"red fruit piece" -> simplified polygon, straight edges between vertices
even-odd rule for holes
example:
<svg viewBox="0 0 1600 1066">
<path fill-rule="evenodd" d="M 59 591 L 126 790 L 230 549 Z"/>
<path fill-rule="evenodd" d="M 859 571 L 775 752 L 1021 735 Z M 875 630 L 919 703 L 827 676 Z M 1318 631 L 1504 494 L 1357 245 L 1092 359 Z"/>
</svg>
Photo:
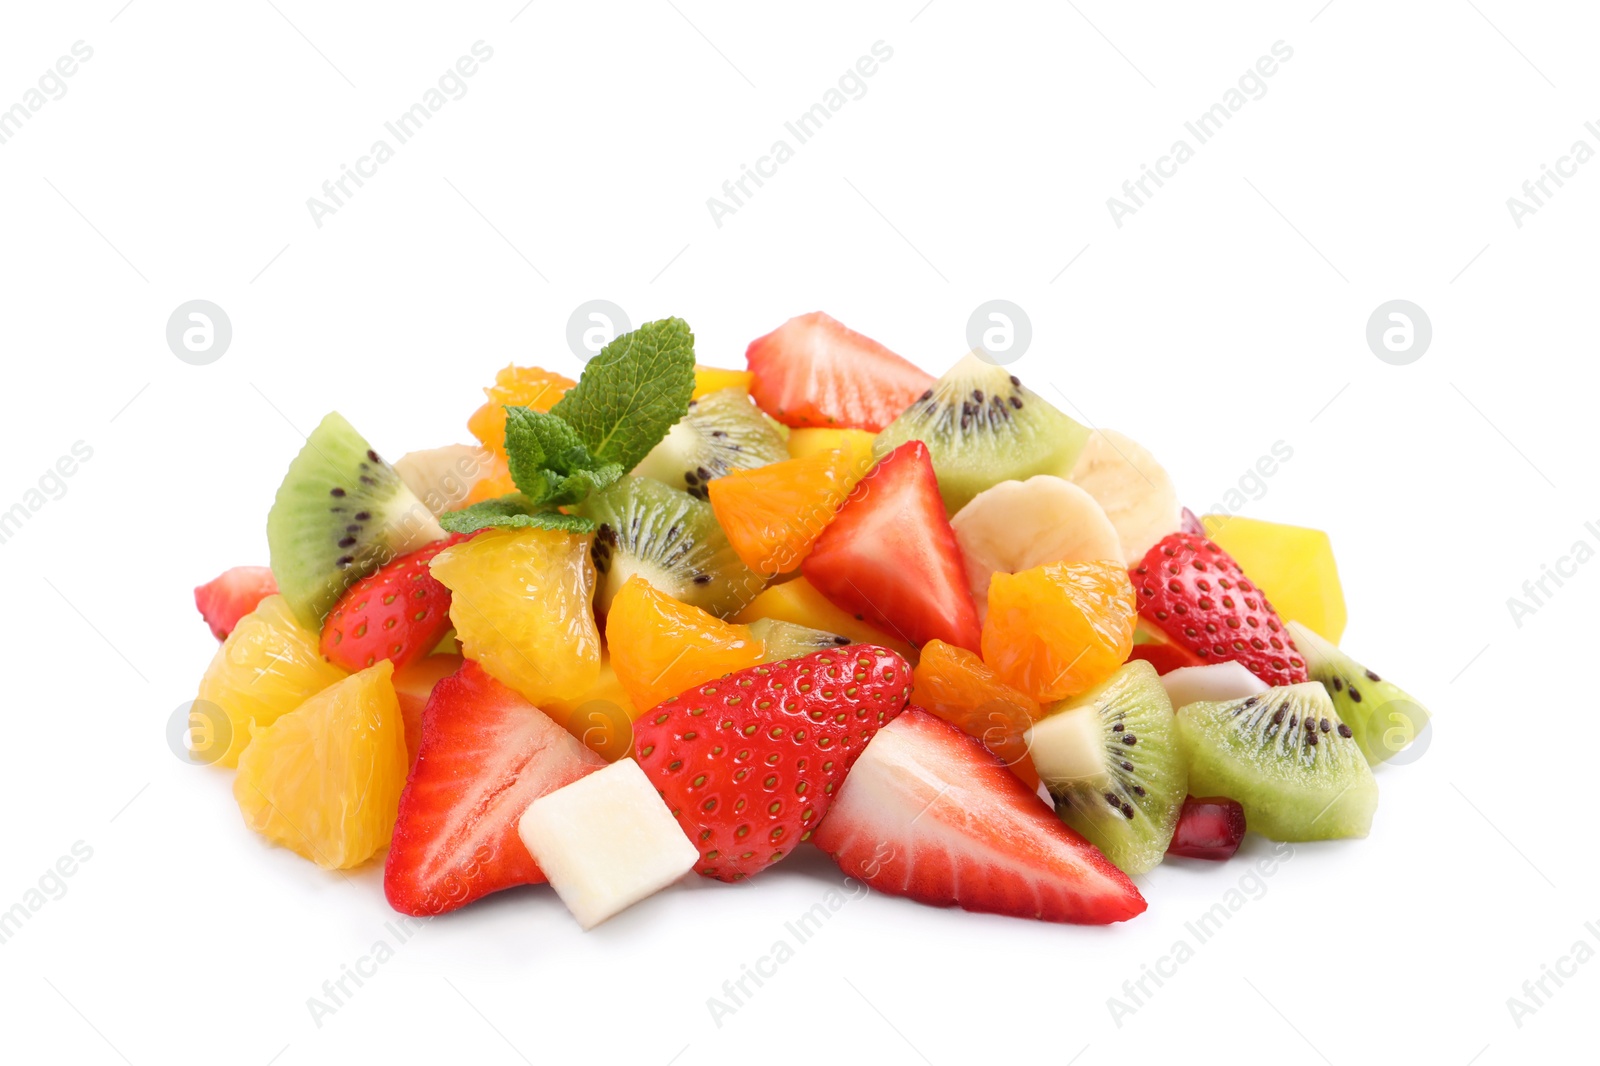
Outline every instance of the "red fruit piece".
<svg viewBox="0 0 1600 1066">
<path fill-rule="evenodd" d="M 1225 860 L 1232 857 L 1238 849 L 1246 831 L 1245 813 L 1241 805 L 1230 798 L 1196 798 L 1188 795 L 1183 804 L 1177 826 L 1166 854 L 1183 857 L 1212 860 Z"/>
<path fill-rule="evenodd" d="M 217 640 L 224 640 L 243 616 L 255 610 L 261 600 L 278 592 L 277 583 L 269 567 L 239 566 L 230 569 L 211 581 L 194 589 L 195 605 Z"/>
<path fill-rule="evenodd" d="M 424 713 L 420 751 L 401 798 L 384 874 L 384 890 L 393 909 L 412 916 L 431 916 L 454 910 L 487 894 L 518 885 L 542 882 L 546 879 L 517 836 L 517 822 L 532 801 L 607 764 L 530 703 L 470 662 L 435 686 Z"/>
<path fill-rule="evenodd" d="M 958 545 L 946 515 L 927 448 L 921 441 L 911 440 L 891 451 L 857 484 L 802 564 L 802 573 L 825 597 L 842 609 L 919 647 L 934 638 L 977 653 L 980 649 L 981 628 Z"/>
<path fill-rule="evenodd" d="M 393 672 L 392 681 L 403 722 L 408 755 L 408 766 L 414 766 L 420 751 L 423 717 L 434 688 L 441 681 L 457 672 L 464 662 L 460 656 L 451 654 L 426 655 Z"/>
<path fill-rule="evenodd" d="M 905 707 L 912 681 L 911 667 L 896 653 L 875 645 L 856 645 L 735 672 L 665 701 L 634 721 L 634 755 L 702 856 L 696 871 L 724 881 L 737 881 L 767 868 L 809 837 L 827 813 L 839 784 L 869 740 Z"/>
<path fill-rule="evenodd" d="M 1284 686 L 1307 681 L 1307 667 L 1275 610 L 1227 552 L 1202 535 L 1172 533 L 1155 545 L 1131 573 L 1142 619 L 1207 663 L 1238 661 L 1269 686 Z"/>
<path fill-rule="evenodd" d="M 857 763 L 813 840 L 849 875 L 886 894 L 906 896 L 927 904 L 1057 922 L 1104 924 L 1126 920 L 1146 910 L 1146 903 L 1132 882 L 1079 834 L 1065 826 L 995 755 L 954 726 L 912 706 L 879 732 Z"/>
<path fill-rule="evenodd" d="M 1129 656 L 1129 661 L 1140 659 L 1150 662 L 1158 674 L 1165 674 L 1180 668 L 1206 665 L 1205 661 L 1178 645 L 1167 643 L 1145 643 L 1134 645 Z"/>
<path fill-rule="evenodd" d="M 934 378 L 879 343 L 848 328 L 822 311 L 792 318 L 776 330 L 751 342 L 746 351 L 747 364 L 756 375 L 749 391 L 760 407 L 780 422 L 795 427 L 857 428 L 875 432 L 884 428 L 935 382 Z"/>
<path fill-rule="evenodd" d="M 429 563 L 441 550 L 467 538 L 457 534 L 395 559 L 346 590 L 325 619 L 320 645 L 324 658 L 348 670 L 359 671 L 387 658 L 398 668 L 435 649 L 450 627 L 451 591 L 430 574 Z"/>
</svg>

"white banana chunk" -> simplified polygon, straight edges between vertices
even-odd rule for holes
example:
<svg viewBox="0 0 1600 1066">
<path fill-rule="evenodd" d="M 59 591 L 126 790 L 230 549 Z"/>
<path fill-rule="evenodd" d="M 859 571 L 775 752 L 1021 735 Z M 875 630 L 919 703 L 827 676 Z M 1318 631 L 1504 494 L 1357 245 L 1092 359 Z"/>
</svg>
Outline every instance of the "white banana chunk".
<svg viewBox="0 0 1600 1066">
<path fill-rule="evenodd" d="M 986 615 L 988 589 L 994 572 L 1015 573 L 1046 564 L 1122 559 L 1118 533 L 1096 500 L 1085 490 L 1062 478 L 1039 474 L 1024 481 L 1003 481 L 976 495 L 950 521 L 964 558 L 970 586 L 981 618 Z"/>
<path fill-rule="evenodd" d="M 456 444 L 437 448 L 410 452 L 400 457 L 393 465 L 402 480 L 435 516 L 458 508 L 468 496 L 475 484 L 489 473 L 492 465 L 492 456 L 484 449 L 476 446 Z"/>
<path fill-rule="evenodd" d="M 1118 533 L 1121 545 L 1121 557 L 1127 566 L 1136 566 L 1158 541 L 1181 528 L 1181 503 L 1168 475 L 1147 450 L 1118 431 L 1102 429 L 1092 433 L 1069 476 L 1071 481 L 1085 489 L 1098 503 Z"/>
</svg>

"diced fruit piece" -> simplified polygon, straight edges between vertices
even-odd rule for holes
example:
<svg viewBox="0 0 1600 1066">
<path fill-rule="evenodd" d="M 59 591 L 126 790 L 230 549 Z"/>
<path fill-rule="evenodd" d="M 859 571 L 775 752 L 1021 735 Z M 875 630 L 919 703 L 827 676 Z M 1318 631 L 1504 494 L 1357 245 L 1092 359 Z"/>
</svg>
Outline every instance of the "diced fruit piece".
<svg viewBox="0 0 1600 1066">
<path fill-rule="evenodd" d="M 403 721 L 409 764 L 414 766 L 420 751 L 423 718 L 426 706 L 436 685 L 445 678 L 458 671 L 465 660 L 459 654 L 433 654 L 417 659 L 395 671 L 392 680 Z"/>
<path fill-rule="evenodd" d="M 224 711 L 230 727 L 229 748 L 218 761 L 224 768 L 236 766 L 240 753 L 251 743 L 251 724 L 262 730 L 316 694 L 346 677 L 345 672 L 322 659 L 316 634 L 299 624 L 282 596 L 269 596 L 251 613 L 243 617 L 213 657 L 201 681 L 196 701 L 213 704 Z"/>
<path fill-rule="evenodd" d="M 601 663 L 599 675 L 594 685 L 572 700 L 547 700 L 542 709 L 587 746 L 609 762 L 617 761 L 632 751 L 632 724 L 637 712 L 616 674 L 608 656 Z"/>
<path fill-rule="evenodd" d="M 482 447 L 459 444 L 406 453 L 394 463 L 395 471 L 409 488 L 435 516 L 464 507 L 477 484 L 494 471 L 495 456 Z"/>
<path fill-rule="evenodd" d="M 1181 668 L 1205 665 L 1204 661 L 1177 645 L 1165 642 L 1136 643 L 1130 652 L 1130 660 L 1141 660 L 1149 662 L 1163 675 Z"/>
<path fill-rule="evenodd" d="M 1366 836 L 1378 801 L 1378 789 L 1367 760 L 1321 684 L 1312 682 L 1277 688 L 1239 701 L 1194 703 L 1180 709 L 1176 717 L 1189 764 L 1190 788 L 1195 794 L 1225 796 L 1241 803 L 1251 829 L 1277 841 L 1304 841 Z"/>
<path fill-rule="evenodd" d="M 1062 474 L 1071 469 L 1090 432 L 1026 388 L 1005 369 L 971 352 L 919 397 L 880 434 L 874 446 L 881 456 L 912 440 L 924 441 L 931 455 L 944 505 L 950 514 L 959 511 L 980 492 L 1005 480 L 1023 480 L 1038 474 Z"/>
<path fill-rule="evenodd" d="M 440 552 L 432 561 L 431 574 L 452 591 L 450 615 L 466 657 L 479 663 L 486 671 L 533 702 L 574 697 L 594 683 L 599 671 L 601 644 L 591 605 L 596 580 L 587 538 L 549 529 L 487 529 Z"/>
<path fill-rule="evenodd" d="M 1172 709 L 1155 670 L 1147 662 L 1129 662 L 1098 687 L 1047 709 L 1047 716 L 1034 726 L 1027 741 L 1038 773 L 1055 800 L 1058 814 L 1130 876 L 1146 872 L 1161 862 L 1176 827 L 1187 787 L 1187 773 Z"/>
<path fill-rule="evenodd" d="M 1429 722 L 1429 712 L 1403 690 L 1362 665 L 1301 623 L 1290 620 L 1286 628 L 1306 658 L 1311 679 L 1325 686 L 1341 719 L 1351 730 L 1355 741 L 1371 765 L 1377 765 L 1406 749 Z"/>
<path fill-rule="evenodd" d="M 240 757 L 233 792 L 248 826 L 274 843 L 288 848 L 327 869 L 344 869 L 360 865 L 389 843 L 407 770 L 404 727 L 391 680 L 393 666 L 385 660 L 326 689 L 267 726 L 254 729 L 253 741 Z"/>
<path fill-rule="evenodd" d="M 984 744 L 1024 781 L 1036 788 L 1040 780 L 1029 754 L 1026 733 L 1043 712 L 1038 701 L 1005 683 L 975 653 L 935 640 L 925 646 L 914 672 L 913 704 L 955 725 Z"/>
<path fill-rule="evenodd" d="M 863 644 L 773 665 L 759 665 L 685 691 L 642 715 L 635 724 L 635 758 L 667 802 L 679 824 L 699 850 L 698 873 L 725 881 L 739 881 L 780 860 L 824 821 L 837 788 L 869 740 L 904 708 L 910 687 L 910 668 L 902 658 L 887 649 Z"/>
<path fill-rule="evenodd" d="M 386 658 L 398 668 L 431 651 L 450 629 L 450 591 L 429 573 L 429 565 L 439 551 L 465 538 L 457 535 L 401 557 L 351 586 L 332 608 L 323 625 L 320 647 L 325 658 L 349 671 L 365 669 Z"/>
<path fill-rule="evenodd" d="M 437 683 L 425 712 L 420 755 L 399 802 L 399 812 L 383 878 L 387 901 L 399 912 L 419 917 L 441 914 L 501 889 L 544 881 L 544 875 L 517 838 L 517 822 L 532 801 L 606 765 L 604 761 L 522 697 L 470 661 L 455 674 Z"/>
<path fill-rule="evenodd" d="M 1202 520 L 1209 536 L 1249 574 L 1284 619 L 1301 622 L 1335 645 L 1342 638 L 1347 618 L 1341 583 L 1328 535 L 1320 530 L 1235 516 L 1207 515 Z"/>
<path fill-rule="evenodd" d="M 730 388 L 735 388 L 748 392 L 755 376 L 751 372 L 704 366 L 696 366 L 694 388 L 691 398 L 697 400 L 710 393 Z"/>
<path fill-rule="evenodd" d="M 494 385 L 483 390 L 487 399 L 468 419 L 468 428 L 483 446 L 503 462 L 507 457 L 504 441 L 506 422 L 505 406 L 521 406 L 547 413 L 576 383 L 563 375 L 539 368 L 508 365 L 497 372 Z"/>
<path fill-rule="evenodd" d="M 858 484 L 814 544 L 802 567 L 805 577 L 834 604 L 919 647 L 936 638 L 973 651 L 978 649 L 980 628 L 960 552 L 941 503 L 927 447 L 912 440 L 885 456 Z"/>
<path fill-rule="evenodd" d="M 324 617 L 346 588 L 391 560 L 444 538 L 446 534 L 430 511 L 343 417 L 332 412 L 313 430 L 301 452 L 292 461 L 268 515 L 267 532 L 272 568 L 283 597 L 303 626 L 320 630 Z"/>
<path fill-rule="evenodd" d="M 1307 680 L 1305 664 L 1272 605 L 1224 549 L 1203 537 L 1176 532 L 1160 541 L 1131 572 L 1141 618 L 1207 663 L 1237 660 L 1268 685 L 1291 685 Z"/>
<path fill-rule="evenodd" d="M 770 464 L 754 470 L 732 472 L 709 485 L 709 499 L 718 521 L 741 560 L 754 572 L 771 576 L 796 569 L 853 488 L 872 465 L 871 451 L 852 454 L 841 449 Z"/>
<path fill-rule="evenodd" d="M 757 595 L 766 582 L 741 562 L 709 503 L 649 478 L 626 476 L 610 487 L 589 497 L 573 510 L 598 523 L 590 551 L 599 578 L 595 606 L 602 614 L 609 611 L 617 591 L 636 574 L 667 595 L 723 618 L 738 612 Z"/>
<path fill-rule="evenodd" d="M 1236 853 L 1246 832 L 1247 822 L 1243 807 L 1234 800 L 1218 797 L 1198 799 L 1191 796 L 1184 800 L 1176 829 L 1166 853 L 1170 856 L 1218 861 L 1225 861 Z"/>
<path fill-rule="evenodd" d="M 1058 922 L 1102 924 L 1130 919 L 1145 910 L 1145 901 L 1130 880 L 1080 835 L 1063 825 L 997 757 L 959 729 L 913 706 L 880 731 L 855 765 L 814 839 L 816 844 L 836 860 L 845 873 L 886 894 L 906 896 L 927 904 Z"/>
<path fill-rule="evenodd" d="M 269 567 L 240 566 L 231 568 L 209 582 L 194 589 L 195 604 L 202 617 L 218 640 L 225 640 L 241 618 L 255 610 L 263 599 L 277 593 L 277 584 Z"/>
<path fill-rule="evenodd" d="M 1161 676 L 1161 682 L 1174 710 L 1193 702 L 1235 700 L 1266 691 L 1268 686 L 1238 662 L 1231 661 L 1199 666 L 1181 667 Z"/>
<path fill-rule="evenodd" d="M 1009 684 L 1045 703 L 1081 693 L 1106 679 L 1129 657 L 1135 620 L 1134 596 L 1126 573 L 1117 562 L 1057 563 L 1013 574 L 995 574 L 989 590 L 988 613 L 982 629 L 982 658 Z"/>
<path fill-rule="evenodd" d="M 582 928 L 586 931 L 680 879 L 692 869 L 698 855 L 648 778 L 632 759 L 623 759 L 534 800 L 519 820 L 519 835 L 527 851 Z"/>
<path fill-rule="evenodd" d="M 479 479 L 474 482 L 462 504 L 463 508 L 490 499 L 495 499 L 518 492 L 518 488 L 511 476 L 507 460 L 492 455 L 487 466 Z"/>
<path fill-rule="evenodd" d="M 734 621 L 747 625 L 764 618 L 788 622 L 815 630 L 843 635 L 849 638 L 851 643 L 872 644 L 888 647 L 913 662 L 917 654 L 910 644 L 873 627 L 858 616 L 849 613 L 834 605 L 802 576 L 765 589 L 744 611 L 734 617 Z"/>
<path fill-rule="evenodd" d="M 763 662 L 772 663 L 805 656 L 821 650 L 834 650 L 853 643 L 848 637 L 764 617 L 749 624 L 749 632 L 763 647 Z"/>
<path fill-rule="evenodd" d="M 646 710 L 694 686 L 761 662 L 764 649 L 745 626 L 724 622 L 707 613 L 659 592 L 637 575 L 624 584 L 613 601 L 606 623 L 606 642 L 617 677 L 634 707 Z"/>
<path fill-rule="evenodd" d="M 1072 481 L 1086 490 L 1100 505 L 1119 538 L 1124 565 L 1134 566 L 1164 537 L 1183 528 L 1182 508 L 1169 476 L 1149 452 L 1133 440 L 1113 430 L 1100 429 L 1091 433 L 1069 476 Z"/>
<path fill-rule="evenodd" d="M 951 525 L 962 552 L 970 588 L 981 619 L 986 615 L 988 589 L 994 573 L 1015 573 L 1051 563 L 1121 560 L 1122 555 L 1117 533 L 1094 498 L 1075 484 L 1053 475 L 1037 475 L 1024 481 L 1003 481 L 979 493 L 951 518 Z"/>
<path fill-rule="evenodd" d="M 775 419 L 792 427 L 853 428 L 877 432 L 885 427 L 920 394 L 934 384 L 931 376 L 882 345 L 819 311 L 792 318 L 774 331 L 751 342 L 745 357 L 755 376 L 750 395 Z"/>
<path fill-rule="evenodd" d="M 691 401 L 688 412 L 634 469 L 633 474 L 653 479 L 705 501 L 707 494 L 706 484 L 732 470 L 751 469 L 789 458 L 782 427 L 763 414 L 742 388 L 725 388 Z"/>
<path fill-rule="evenodd" d="M 876 434 L 867 430 L 816 428 L 792 429 L 788 441 L 788 450 L 792 458 L 803 458 L 826 451 L 843 450 L 853 454 L 872 454 Z"/>
</svg>

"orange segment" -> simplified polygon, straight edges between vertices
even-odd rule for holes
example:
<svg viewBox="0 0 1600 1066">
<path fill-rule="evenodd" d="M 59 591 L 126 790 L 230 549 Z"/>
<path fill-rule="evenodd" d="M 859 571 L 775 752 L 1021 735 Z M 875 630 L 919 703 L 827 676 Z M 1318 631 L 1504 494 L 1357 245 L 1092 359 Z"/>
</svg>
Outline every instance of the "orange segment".
<svg viewBox="0 0 1600 1066">
<path fill-rule="evenodd" d="M 732 619 L 736 623 L 747 624 L 763 618 L 769 618 L 848 637 L 854 643 L 874 644 L 894 650 L 914 664 L 918 653 L 907 641 L 884 633 L 831 603 L 802 576 L 765 589 L 741 612 Z"/>
<path fill-rule="evenodd" d="M 618 592 L 607 615 L 606 638 L 616 676 L 635 707 L 646 710 L 701 683 L 758 664 L 763 661 L 763 645 L 742 625 L 730 624 L 662 593 L 636 574 Z"/>
<path fill-rule="evenodd" d="M 1031 787 L 1037 788 L 1039 779 L 1031 760 L 1025 736 L 1027 729 L 1043 715 L 1039 702 L 1008 685 L 973 652 L 934 639 L 924 646 L 913 676 L 912 703 L 948 721 L 985 744 Z"/>
<path fill-rule="evenodd" d="M 253 741 L 240 757 L 233 792 L 248 826 L 272 842 L 288 848 L 328 869 L 345 869 L 361 864 L 389 843 L 408 769 L 404 727 L 392 682 L 392 663 L 385 660 L 324 690 L 265 728 L 255 728 Z"/>
<path fill-rule="evenodd" d="M 507 460 L 499 455 L 491 455 L 480 478 L 474 483 L 460 506 L 464 507 L 490 499 L 494 499 L 519 491 L 511 477 Z"/>
<path fill-rule="evenodd" d="M 695 369 L 695 381 L 691 399 L 697 400 L 710 393 L 726 388 L 739 388 L 748 391 L 754 379 L 754 374 L 749 371 L 743 371 L 697 365 Z"/>
<path fill-rule="evenodd" d="M 627 692 L 623 687 L 608 657 L 603 659 L 597 681 L 580 695 L 569 700 L 552 700 L 542 705 L 541 709 L 591 749 L 609 761 L 615 761 L 630 754 L 632 747 L 632 723 L 637 713 Z"/>
<path fill-rule="evenodd" d="M 523 406 L 546 412 L 577 382 L 542 368 L 510 365 L 497 372 L 495 384 L 484 389 L 487 401 L 468 418 L 468 428 L 486 448 L 504 460 L 506 456 L 504 441 L 506 418 L 504 406 Z"/>
<path fill-rule="evenodd" d="M 709 499 L 718 520 L 739 558 L 751 569 L 770 576 L 796 569 L 852 488 L 871 465 L 871 453 L 853 454 L 844 450 L 829 450 L 798 459 L 791 459 L 748 470 L 735 470 L 708 483 Z"/>
<path fill-rule="evenodd" d="M 1106 679 L 1125 661 L 1131 649 L 1137 611 L 1134 592 L 1126 570 L 1112 562 L 1054 563 L 1013 574 L 995 573 L 988 593 L 988 614 L 980 637 L 983 659 L 1003 681 L 1044 703 L 1078 694 Z"/>
</svg>

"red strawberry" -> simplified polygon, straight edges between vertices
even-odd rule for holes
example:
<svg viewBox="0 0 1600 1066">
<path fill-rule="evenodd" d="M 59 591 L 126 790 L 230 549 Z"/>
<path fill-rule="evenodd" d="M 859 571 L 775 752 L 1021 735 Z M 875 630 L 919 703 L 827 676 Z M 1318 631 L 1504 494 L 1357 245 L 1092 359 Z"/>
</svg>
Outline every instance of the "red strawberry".
<svg viewBox="0 0 1600 1066">
<path fill-rule="evenodd" d="M 993 754 L 958 728 L 913 706 L 879 732 L 857 763 L 813 840 L 849 875 L 884 893 L 909 897 L 923 903 L 1058 922 L 1102 924 L 1127 920 L 1147 907 L 1135 885 L 1084 838 L 1066 826 Z"/>
<path fill-rule="evenodd" d="M 935 382 L 931 376 L 874 340 L 853 331 L 821 311 L 790 319 L 776 330 L 750 343 L 746 351 L 747 364 L 756 377 L 749 391 L 760 407 L 780 422 L 795 427 L 859 428 L 876 432 L 884 428 Z"/>
<path fill-rule="evenodd" d="M 1279 686 L 1305 682 L 1308 678 L 1306 665 L 1274 609 L 1229 554 L 1203 536 L 1179 532 L 1160 540 L 1131 572 L 1142 618 L 1205 662 L 1238 661 L 1268 685 Z"/>
<path fill-rule="evenodd" d="M 1150 662 L 1157 672 L 1162 675 L 1181 668 L 1206 665 L 1206 662 L 1184 648 L 1172 643 L 1136 643 L 1130 652 L 1129 660 L 1141 659 Z"/>
<path fill-rule="evenodd" d="M 1222 798 L 1197 799 L 1188 795 L 1182 806 L 1179 820 L 1167 851 L 1168 855 L 1217 861 L 1229 859 L 1237 852 L 1246 831 L 1246 819 L 1242 805 L 1232 799 Z"/>
<path fill-rule="evenodd" d="M 270 568 L 257 566 L 238 566 L 230 569 L 211 581 L 194 589 L 195 605 L 218 640 L 224 640 L 243 616 L 255 610 L 261 600 L 278 592 L 277 584 Z"/>
<path fill-rule="evenodd" d="M 634 722 L 634 755 L 701 854 L 698 873 L 726 881 L 738 881 L 773 864 L 806 839 L 824 818 L 839 784 L 869 740 L 905 706 L 911 686 L 911 668 L 899 655 L 877 645 L 856 645 L 738 671 L 667 700 Z"/>
<path fill-rule="evenodd" d="M 392 681 L 403 722 L 409 760 L 409 765 L 414 765 L 419 754 L 423 719 L 427 704 L 436 685 L 459 669 L 463 663 L 461 656 L 450 654 L 423 656 L 394 671 Z"/>
<path fill-rule="evenodd" d="M 441 550 L 467 538 L 457 534 L 395 559 L 345 591 L 325 619 L 320 644 L 324 657 L 349 671 L 359 671 L 387 658 L 398 668 L 434 649 L 451 627 L 449 613 L 451 598 L 449 589 L 430 574 L 429 563 Z"/>
<path fill-rule="evenodd" d="M 975 652 L 979 651 L 981 629 L 959 548 L 946 514 L 926 445 L 914 439 L 891 451 L 859 482 L 819 538 L 801 567 L 805 577 L 835 605 L 920 647 L 934 638 Z"/>
<path fill-rule="evenodd" d="M 392 907 L 405 915 L 429 916 L 448 912 L 498 890 L 546 880 L 517 836 L 517 822 L 533 800 L 605 766 L 605 762 L 537 708 L 469 661 L 455 674 L 437 683 L 425 709 L 420 752 L 401 797 L 384 876 L 384 890 Z"/>
</svg>

